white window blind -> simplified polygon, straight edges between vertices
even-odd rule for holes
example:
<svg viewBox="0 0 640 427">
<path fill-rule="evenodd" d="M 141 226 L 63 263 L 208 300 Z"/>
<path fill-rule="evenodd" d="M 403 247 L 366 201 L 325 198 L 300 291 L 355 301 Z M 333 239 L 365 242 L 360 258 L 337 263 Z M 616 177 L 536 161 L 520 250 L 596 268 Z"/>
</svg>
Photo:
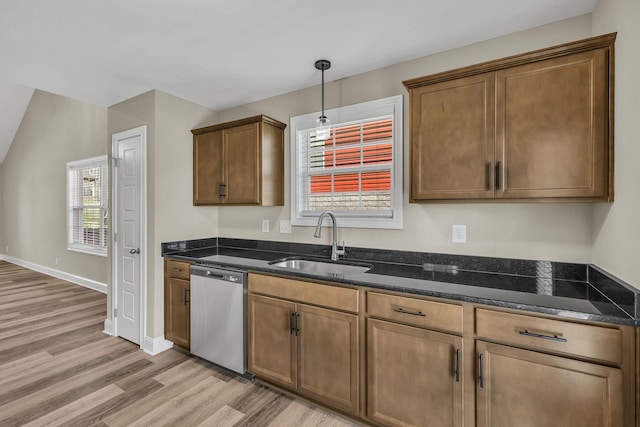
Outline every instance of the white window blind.
<svg viewBox="0 0 640 427">
<path fill-rule="evenodd" d="M 321 141 L 315 139 L 315 113 L 292 118 L 291 134 L 292 146 L 292 225 L 315 225 L 320 212 L 332 210 L 340 220 L 340 226 L 387 228 L 402 228 L 402 131 L 402 97 L 398 96 L 326 111 L 333 124 L 329 140 Z"/>
<path fill-rule="evenodd" d="M 101 156 L 93 158 L 67 163 L 67 219 L 68 249 L 71 250 L 106 256 L 107 251 L 108 177 L 107 156 Z"/>
</svg>

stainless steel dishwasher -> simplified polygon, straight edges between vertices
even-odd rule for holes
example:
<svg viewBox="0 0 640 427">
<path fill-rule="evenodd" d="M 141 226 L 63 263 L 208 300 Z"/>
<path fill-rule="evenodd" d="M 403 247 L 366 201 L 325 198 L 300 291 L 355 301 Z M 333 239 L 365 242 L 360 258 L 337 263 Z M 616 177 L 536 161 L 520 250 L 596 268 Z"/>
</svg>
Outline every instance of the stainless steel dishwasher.
<svg viewBox="0 0 640 427">
<path fill-rule="evenodd" d="M 223 268 L 197 265 L 190 268 L 191 290 L 190 296 L 191 304 L 191 340 L 190 349 L 191 353 L 237 373 L 242 375 L 246 374 L 247 365 L 246 344 L 246 302 L 247 298 L 246 281 L 247 273 L 242 271 Z"/>
</svg>

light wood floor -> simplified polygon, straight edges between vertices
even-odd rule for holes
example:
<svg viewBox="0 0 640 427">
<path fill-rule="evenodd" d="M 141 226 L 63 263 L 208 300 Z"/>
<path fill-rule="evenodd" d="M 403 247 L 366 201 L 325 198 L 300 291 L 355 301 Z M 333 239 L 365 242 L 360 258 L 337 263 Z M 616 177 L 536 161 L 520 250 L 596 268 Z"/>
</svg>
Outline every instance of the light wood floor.
<svg viewBox="0 0 640 427">
<path fill-rule="evenodd" d="M 178 350 L 169 350 L 151 357 L 128 341 L 102 333 L 106 310 L 106 295 L 5 262 L 0 260 L 0 426 L 160 426 L 350 426 L 354 424 L 316 407 L 225 372 L 209 363 Z"/>
</svg>

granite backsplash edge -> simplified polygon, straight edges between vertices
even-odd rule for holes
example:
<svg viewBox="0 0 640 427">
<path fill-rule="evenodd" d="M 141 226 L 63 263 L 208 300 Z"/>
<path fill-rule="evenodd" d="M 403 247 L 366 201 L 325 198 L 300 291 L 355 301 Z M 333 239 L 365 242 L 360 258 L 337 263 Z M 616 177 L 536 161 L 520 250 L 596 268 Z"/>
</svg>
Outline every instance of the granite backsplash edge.
<svg viewBox="0 0 640 427">
<path fill-rule="evenodd" d="M 455 266 L 461 271 L 480 272 L 558 280 L 568 280 L 588 283 L 593 292 L 591 298 L 595 300 L 605 299 L 613 303 L 635 320 L 640 319 L 640 291 L 629 284 L 593 264 L 568 263 L 542 260 L 529 260 L 463 255 L 348 247 L 345 259 L 415 266 L 434 265 L 432 266 Z M 214 237 L 208 238 L 166 242 L 161 244 L 161 255 L 179 252 L 207 249 L 213 251 L 220 247 L 269 252 L 274 252 L 274 258 L 288 255 L 329 257 L 330 246 L 290 242 Z"/>
</svg>

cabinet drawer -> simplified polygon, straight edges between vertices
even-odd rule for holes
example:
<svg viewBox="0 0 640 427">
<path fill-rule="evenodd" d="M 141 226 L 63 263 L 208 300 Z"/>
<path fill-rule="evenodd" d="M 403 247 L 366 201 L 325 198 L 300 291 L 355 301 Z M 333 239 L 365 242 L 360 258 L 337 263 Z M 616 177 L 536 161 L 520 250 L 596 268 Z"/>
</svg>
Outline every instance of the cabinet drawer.
<svg viewBox="0 0 640 427">
<path fill-rule="evenodd" d="M 480 309 L 476 309 L 476 330 L 477 336 L 486 339 L 528 348 L 551 351 L 619 364 L 622 362 L 622 332 L 618 329 L 580 324 L 550 319 Z"/>
<path fill-rule="evenodd" d="M 190 268 L 190 263 L 171 260 L 166 260 L 166 274 L 168 277 L 190 280 L 190 273 L 189 266 Z"/>
<path fill-rule="evenodd" d="M 291 279 L 250 273 L 248 281 L 248 291 L 299 302 L 322 306 L 357 313 L 359 309 L 358 294 L 358 290 Z"/>
<path fill-rule="evenodd" d="M 460 334 L 462 333 L 463 318 L 463 310 L 461 306 L 418 299 L 383 294 L 372 292 L 367 292 L 367 310 L 369 315 L 413 325 L 447 331 Z"/>
</svg>

